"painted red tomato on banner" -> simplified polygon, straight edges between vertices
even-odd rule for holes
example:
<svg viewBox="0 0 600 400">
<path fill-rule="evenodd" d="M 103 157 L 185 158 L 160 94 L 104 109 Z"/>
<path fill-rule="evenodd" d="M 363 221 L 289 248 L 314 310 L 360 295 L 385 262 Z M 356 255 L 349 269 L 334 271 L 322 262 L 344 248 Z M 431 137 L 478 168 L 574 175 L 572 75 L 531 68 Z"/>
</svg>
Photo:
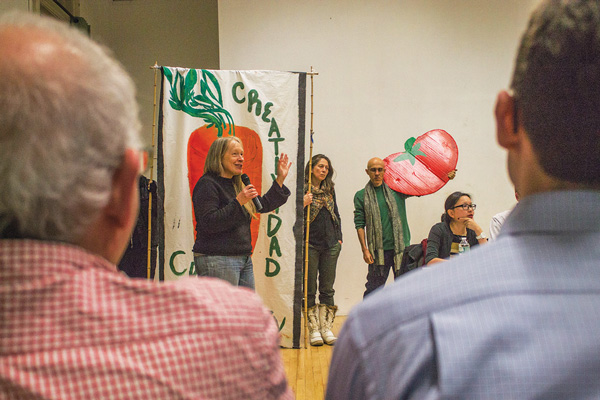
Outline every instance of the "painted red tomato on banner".
<svg viewBox="0 0 600 400">
<path fill-rule="evenodd" d="M 204 125 L 191 133 L 188 143 L 187 161 L 188 165 L 188 177 L 190 192 L 190 196 L 192 196 L 196 184 L 203 174 L 206 158 L 209 149 L 213 142 L 219 137 L 217 128 Z M 261 142 L 258 133 L 249 128 L 241 126 L 234 126 L 235 134 L 242 142 L 244 150 L 244 161 L 243 172 L 247 174 L 251 182 L 255 187 L 258 193 L 262 193 L 262 169 L 263 151 Z M 256 217 L 251 220 L 251 241 L 253 250 L 258 237 L 260 217 L 260 213 L 256 213 Z M 193 221 L 194 231 L 196 227 L 196 220 L 194 216 Z M 224 130 L 229 131 L 230 126 L 226 124 Z"/>
<path fill-rule="evenodd" d="M 389 187 L 395 191 L 409 195 L 420 196 L 434 193 L 448 182 L 448 174 L 456 168 L 458 157 L 458 147 L 452 136 L 442 129 L 434 129 L 416 138 L 409 138 L 404 145 L 405 151 L 392 154 L 385 158 L 386 171 L 384 175 L 384 180 Z"/>
</svg>

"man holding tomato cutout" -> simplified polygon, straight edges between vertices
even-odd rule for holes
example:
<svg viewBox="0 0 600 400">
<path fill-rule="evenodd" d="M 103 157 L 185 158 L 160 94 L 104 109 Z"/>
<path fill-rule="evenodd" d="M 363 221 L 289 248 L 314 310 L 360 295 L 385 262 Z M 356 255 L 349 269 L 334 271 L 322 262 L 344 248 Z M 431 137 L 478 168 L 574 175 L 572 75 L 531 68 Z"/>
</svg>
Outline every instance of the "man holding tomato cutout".
<svg viewBox="0 0 600 400">
<path fill-rule="evenodd" d="M 354 195 L 354 222 L 363 255 L 363 259 L 368 265 L 366 288 L 363 298 L 386 283 L 391 268 L 396 276 L 401 262 L 404 248 L 410 244 L 410 232 L 406 215 L 405 199 L 411 197 L 393 190 L 384 182 L 385 162 L 381 159 L 376 157 L 369 160 L 365 171 L 370 179 L 366 186 Z M 449 179 L 455 178 L 456 169 L 448 174 Z"/>
<path fill-rule="evenodd" d="M 365 287 L 364 297 L 385 284 L 391 268 L 399 267 L 404 248 L 410 244 L 410 234 L 406 214 L 405 200 L 408 196 L 396 192 L 390 189 L 384 181 L 385 163 L 381 158 L 373 158 L 368 161 L 366 172 L 370 179 L 366 186 L 354 195 L 354 222 L 363 255 L 363 259 L 368 265 L 367 281 Z"/>
</svg>

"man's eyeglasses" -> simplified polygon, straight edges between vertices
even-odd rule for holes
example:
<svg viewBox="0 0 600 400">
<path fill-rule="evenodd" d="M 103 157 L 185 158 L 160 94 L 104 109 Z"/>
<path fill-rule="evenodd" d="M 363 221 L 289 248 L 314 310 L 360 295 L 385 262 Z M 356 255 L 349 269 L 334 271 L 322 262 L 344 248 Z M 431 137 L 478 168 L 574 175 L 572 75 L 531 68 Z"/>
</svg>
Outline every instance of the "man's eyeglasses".
<svg viewBox="0 0 600 400">
<path fill-rule="evenodd" d="M 374 168 L 369 168 L 369 171 L 373 173 L 379 172 L 381 172 L 379 173 L 384 172 L 385 169 L 383 168 L 378 168 L 372 167 Z"/>
<path fill-rule="evenodd" d="M 466 211 L 467 211 L 470 209 L 475 210 L 476 208 L 476 204 L 461 204 L 463 205 L 458 205 L 451 208 L 454 209 L 459 208 L 459 207 Z"/>
</svg>

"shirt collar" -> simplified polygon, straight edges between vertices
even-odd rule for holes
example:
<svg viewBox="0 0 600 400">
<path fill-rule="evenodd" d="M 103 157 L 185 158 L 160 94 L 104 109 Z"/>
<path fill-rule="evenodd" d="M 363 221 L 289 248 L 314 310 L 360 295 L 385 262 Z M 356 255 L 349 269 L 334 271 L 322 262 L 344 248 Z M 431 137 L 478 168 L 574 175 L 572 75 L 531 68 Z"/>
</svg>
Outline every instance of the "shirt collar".
<svg viewBox="0 0 600 400">
<path fill-rule="evenodd" d="M 27 239 L 9 239 L 0 241 L 0 283 L 4 278 L 21 279 L 29 278 L 34 279 L 41 277 L 58 274 L 80 272 L 87 269 L 93 269 L 117 272 L 117 267 L 110 262 L 77 246 L 65 243 Z"/>
<path fill-rule="evenodd" d="M 546 233 L 569 232 L 577 233 L 588 232 L 598 232 L 600 228 L 600 191 L 587 190 L 579 191 L 558 191 L 539 193 L 525 197 L 518 203 L 508 217 L 502 229 L 501 234 L 516 234 L 530 232 Z"/>
</svg>

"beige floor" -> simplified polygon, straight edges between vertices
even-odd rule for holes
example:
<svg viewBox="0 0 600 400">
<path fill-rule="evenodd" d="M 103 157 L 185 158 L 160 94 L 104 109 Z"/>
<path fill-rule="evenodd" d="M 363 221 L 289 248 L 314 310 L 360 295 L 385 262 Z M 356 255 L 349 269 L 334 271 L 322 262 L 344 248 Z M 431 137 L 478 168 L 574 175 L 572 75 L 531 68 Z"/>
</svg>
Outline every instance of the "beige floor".
<svg viewBox="0 0 600 400">
<path fill-rule="evenodd" d="M 294 392 L 297 400 L 316 400 L 323 399 L 327 382 L 328 370 L 333 348 L 333 346 L 324 345 L 316 347 L 308 346 L 308 349 L 281 349 L 281 352 L 288 381 Z M 337 316 L 334 322 L 333 332 L 337 336 L 346 317 L 344 316 Z M 304 347 L 304 338 L 302 335 L 301 344 Z"/>
</svg>

